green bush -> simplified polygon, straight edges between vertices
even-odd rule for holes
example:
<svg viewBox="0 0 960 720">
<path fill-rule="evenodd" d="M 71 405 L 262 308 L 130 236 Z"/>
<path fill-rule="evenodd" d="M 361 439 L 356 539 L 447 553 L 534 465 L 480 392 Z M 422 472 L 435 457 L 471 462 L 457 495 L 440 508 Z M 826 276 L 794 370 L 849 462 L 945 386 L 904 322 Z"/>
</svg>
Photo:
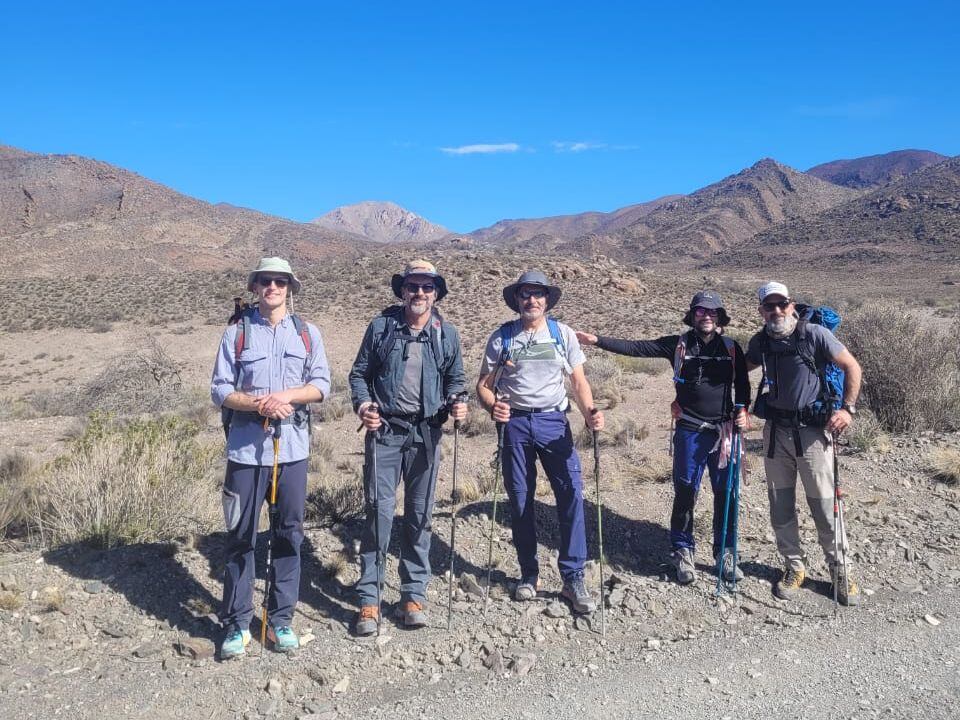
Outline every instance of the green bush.
<svg viewBox="0 0 960 720">
<path fill-rule="evenodd" d="M 890 303 L 866 303 L 848 316 L 841 327 L 842 338 L 863 368 L 863 396 L 882 426 L 890 431 L 951 430 L 960 427 L 960 342 L 954 328 L 941 326 L 924 319 L 904 306 Z"/>
<path fill-rule="evenodd" d="M 196 424 L 174 416 L 119 422 L 108 414 L 94 413 L 82 434 L 71 442 L 69 451 L 44 468 L 39 490 L 37 522 L 46 540 L 54 545 L 81 541 L 104 547 L 136 542 L 168 541 L 193 531 L 209 531 L 221 517 L 219 486 L 222 445 L 198 441 Z"/>
</svg>

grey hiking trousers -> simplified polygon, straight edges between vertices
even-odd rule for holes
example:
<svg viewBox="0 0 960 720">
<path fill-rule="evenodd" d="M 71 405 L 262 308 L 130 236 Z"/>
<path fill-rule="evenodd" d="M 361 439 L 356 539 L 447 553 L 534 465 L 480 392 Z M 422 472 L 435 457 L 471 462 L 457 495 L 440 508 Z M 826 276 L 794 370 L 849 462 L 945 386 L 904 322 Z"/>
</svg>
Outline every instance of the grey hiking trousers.
<svg viewBox="0 0 960 720">
<path fill-rule="evenodd" d="M 366 518 L 361 538 L 361 577 L 355 586 L 361 606 L 377 605 L 377 576 L 375 522 L 379 522 L 382 565 L 380 569 L 380 581 L 384 577 L 387 554 L 396 504 L 396 492 L 401 479 L 404 484 L 404 507 L 401 521 L 399 573 L 401 584 L 401 600 L 424 601 L 431 570 L 429 558 L 433 511 L 442 429 L 422 423 L 406 427 L 390 425 L 384 417 L 384 424 L 376 435 L 376 479 L 373 475 L 374 434 L 367 433 L 365 448 L 364 480 L 366 505 Z M 378 494 L 379 513 L 375 512 L 375 498 Z"/>
<path fill-rule="evenodd" d="M 819 542 L 829 566 L 837 562 L 834 545 L 833 499 L 834 495 L 833 455 L 834 451 L 832 437 L 821 427 L 802 427 L 797 429 L 803 454 L 798 457 L 792 427 L 777 426 L 775 437 L 771 437 L 772 424 L 767 422 L 764 427 L 764 463 L 767 482 L 771 523 L 779 551 L 787 565 L 798 570 L 804 567 L 805 556 L 802 549 L 796 503 L 797 476 L 799 475 L 817 531 Z M 848 557 L 846 535 L 841 540 L 844 557 Z M 773 458 L 766 457 L 771 443 L 775 445 Z"/>
</svg>

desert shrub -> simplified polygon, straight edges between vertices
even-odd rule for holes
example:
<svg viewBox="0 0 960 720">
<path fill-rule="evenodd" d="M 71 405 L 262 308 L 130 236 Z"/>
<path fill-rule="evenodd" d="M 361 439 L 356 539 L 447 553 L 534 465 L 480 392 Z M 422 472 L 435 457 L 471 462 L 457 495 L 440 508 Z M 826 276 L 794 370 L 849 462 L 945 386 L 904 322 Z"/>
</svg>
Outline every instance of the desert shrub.
<svg viewBox="0 0 960 720">
<path fill-rule="evenodd" d="M 960 450 L 953 448 L 939 448 L 930 452 L 926 459 L 926 465 L 933 478 L 946 484 L 955 485 L 960 484 Z"/>
<path fill-rule="evenodd" d="M 352 400 L 351 402 L 349 387 L 344 377 L 337 374 L 332 374 L 330 391 L 321 404 L 313 406 L 313 418 L 320 423 L 338 420 L 349 414 L 353 413 Z"/>
<path fill-rule="evenodd" d="M 0 459 L 0 541 L 24 534 L 28 527 L 36 502 L 36 484 L 34 463 L 29 456 L 20 451 L 15 451 Z"/>
<path fill-rule="evenodd" d="M 623 398 L 622 390 L 623 378 L 623 371 L 617 361 L 607 354 L 592 357 L 585 365 L 585 374 L 590 383 L 595 402 L 610 408 L 615 407 Z"/>
<path fill-rule="evenodd" d="M 643 374 L 654 376 L 667 371 L 669 368 L 668 364 L 661 359 L 651 358 L 635 357 L 615 354 L 610 356 L 615 364 L 625 373 Z"/>
<path fill-rule="evenodd" d="M 305 514 L 307 520 L 321 526 L 330 526 L 362 518 L 365 512 L 365 503 L 362 473 L 358 468 L 346 469 L 325 463 L 315 472 L 310 475 Z"/>
<path fill-rule="evenodd" d="M 158 412 L 190 403 L 189 394 L 182 388 L 181 366 L 168 355 L 156 339 L 150 337 L 141 348 L 120 358 L 83 387 L 79 394 L 78 402 L 82 408 L 124 414 Z"/>
<path fill-rule="evenodd" d="M 931 430 L 949 430 L 960 427 L 960 341 L 956 333 L 925 321 L 904 306 L 888 303 L 867 303 L 849 316 L 842 327 L 842 338 L 863 367 L 863 394 L 867 404 L 884 428 L 894 432 Z"/>
<path fill-rule="evenodd" d="M 612 419 L 608 418 L 604 429 L 599 433 L 598 443 L 601 448 L 612 448 L 616 447 L 629 448 L 636 442 L 642 441 L 650 434 L 646 425 L 639 422 L 629 417 Z M 582 451 L 593 449 L 593 431 L 582 424 L 574 439 L 576 447 Z"/>
<path fill-rule="evenodd" d="M 496 434 L 496 425 L 488 412 L 474 400 L 470 404 L 469 411 L 466 419 L 461 422 L 461 433 L 467 437 L 474 437 L 484 435 L 491 435 Z"/>
<path fill-rule="evenodd" d="M 628 473 L 631 479 L 639 483 L 663 483 L 670 482 L 672 478 L 672 460 L 668 456 L 658 454 L 640 457 L 637 462 L 630 464 L 628 468 Z"/>
<path fill-rule="evenodd" d="M 866 408 L 857 414 L 856 420 L 845 434 L 851 449 L 857 452 L 866 452 L 870 451 L 883 452 L 888 452 L 891 448 L 890 438 L 884 431 L 879 421 L 872 411 Z"/>
<path fill-rule="evenodd" d="M 40 483 L 40 501 L 36 519 L 46 539 L 54 544 L 83 541 L 104 547 L 127 543 L 171 540 L 195 530 L 205 531 L 213 528 L 221 516 L 218 485 L 221 447 L 217 444 L 202 443 L 197 437 L 197 426 L 175 416 L 121 422 L 106 414 L 94 413 L 80 436 L 72 441 L 68 452 L 47 466 Z"/>
</svg>

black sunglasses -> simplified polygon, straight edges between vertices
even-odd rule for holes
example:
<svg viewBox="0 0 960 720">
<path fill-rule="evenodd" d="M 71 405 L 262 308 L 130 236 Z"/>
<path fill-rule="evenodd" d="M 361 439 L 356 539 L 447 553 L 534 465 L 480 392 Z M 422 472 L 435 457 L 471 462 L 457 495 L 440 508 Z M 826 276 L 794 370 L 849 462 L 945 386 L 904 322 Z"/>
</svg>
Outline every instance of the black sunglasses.
<svg viewBox="0 0 960 720">
<path fill-rule="evenodd" d="M 278 288 L 286 288 L 290 282 L 289 278 L 285 276 L 266 276 L 260 275 L 258 278 L 258 283 L 264 287 L 268 287 L 272 284 L 276 284 Z"/>
<path fill-rule="evenodd" d="M 427 283 L 421 284 L 410 282 L 405 282 L 402 287 L 412 294 L 416 294 L 418 291 L 422 290 L 424 294 L 429 294 L 435 291 L 435 285 L 432 283 Z"/>
<path fill-rule="evenodd" d="M 783 300 L 781 301 L 773 301 L 763 302 L 761 306 L 764 310 L 770 312 L 777 308 L 782 310 L 786 310 L 792 302 L 791 300 Z"/>
<path fill-rule="evenodd" d="M 547 291 L 543 289 L 520 289 L 517 294 L 522 300 L 533 298 L 541 299 L 547 296 Z"/>
</svg>

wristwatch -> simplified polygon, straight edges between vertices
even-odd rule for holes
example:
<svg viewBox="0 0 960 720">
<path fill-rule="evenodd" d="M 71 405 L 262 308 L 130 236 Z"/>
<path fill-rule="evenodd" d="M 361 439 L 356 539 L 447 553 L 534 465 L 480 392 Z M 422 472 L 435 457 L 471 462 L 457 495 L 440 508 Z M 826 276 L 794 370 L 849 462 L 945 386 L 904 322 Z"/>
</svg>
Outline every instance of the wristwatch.
<svg viewBox="0 0 960 720">
<path fill-rule="evenodd" d="M 856 415 L 857 411 L 856 406 L 851 403 L 842 403 L 841 409 L 845 410 L 852 416 Z"/>
</svg>

